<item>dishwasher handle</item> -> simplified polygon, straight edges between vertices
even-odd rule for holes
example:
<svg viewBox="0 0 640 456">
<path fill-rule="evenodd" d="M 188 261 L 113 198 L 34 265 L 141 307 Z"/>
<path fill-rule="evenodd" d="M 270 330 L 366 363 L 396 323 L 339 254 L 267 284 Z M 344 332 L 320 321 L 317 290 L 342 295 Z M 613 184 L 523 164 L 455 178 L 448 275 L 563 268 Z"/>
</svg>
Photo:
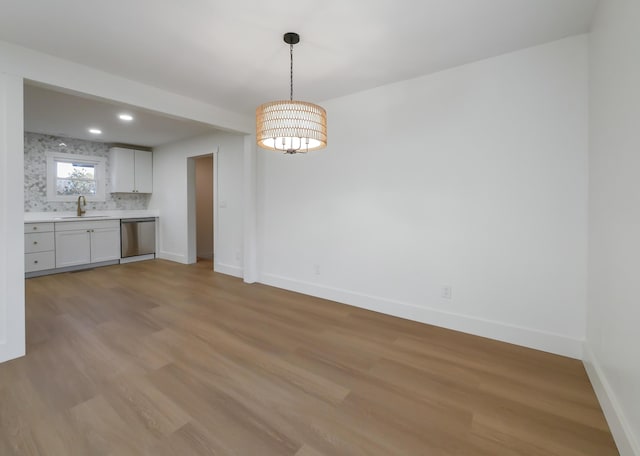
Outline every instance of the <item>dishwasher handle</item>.
<svg viewBox="0 0 640 456">
<path fill-rule="evenodd" d="M 121 219 L 121 223 L 123 224 L 126 223 L 130 223 L 149 222 L 154 222 L 157 220 L 154 218 L 140 218 L 136 219 Z"/>
</svg>

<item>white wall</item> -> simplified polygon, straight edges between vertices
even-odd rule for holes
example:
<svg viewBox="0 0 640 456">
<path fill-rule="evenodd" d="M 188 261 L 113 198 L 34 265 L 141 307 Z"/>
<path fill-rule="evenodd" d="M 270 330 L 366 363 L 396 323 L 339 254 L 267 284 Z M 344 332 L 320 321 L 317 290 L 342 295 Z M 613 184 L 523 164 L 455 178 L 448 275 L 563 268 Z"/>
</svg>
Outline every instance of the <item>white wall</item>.
<svg viewBox="0 0 640 456">
<path fill-rule="evenodd" d="M 196 222 L 197 257 L 212 259 L 214 250 L 213 227 L 213 207 L 214 203 L 213 194 L 213 156 L 197 158 L 195 162 Z"/>
<path fill-rule="evenodd" d="M 579 358 L 585 333 L 587 214 L 587 36 L 579 36 L 322 103 L 328 113 L 329 145 L 326 150 L 292 157 L 260 150 L 258 156 L 259 259 L 260 281 L 396 315 Z M 452 300 L 440 297 L 444 285 L 452 287 Z"/>
<path fill-rule="evenodd" d="M 24 167 L 23 154 L 23 81 L 21 77 L 0 72 L 0 362 L 24 355 L 25 351 L 24 292 L 24 250 L 23 207 L 24 176 L 21 171 Z"/>
<path fill-rule="evenodd" d="M 640 282 L 639 278 L 640 264 L 640 138 L 639 133 L 640 103 L 640 3 L 636 0 L 608 0 L 600 2 L 590 37 L 590 128 L 589 281 L 586 365 L 622 455 L 640 455 Z"/>
<path fill-rule="evenodd" d="M 193 226 L 189 226 L 190 208 L 195 210 L 195 198 L 189 196 L 188 175 L 195 179 L 195 164 L 192 160 L 190 170 L 188 158 L 200 156 L 216 152 L 218 156 L 215 171 L 217 184 L 214 190 L 214 199 L 218 201 L 218 207 L 214 218 L 217 232 L 214 270 L 242 277 L 243 239 L 243 164 L 244 140 L 242 136 L 219 132 L 154 148 L 154 190 L 149 207 L 160 211 L 160 248 L 159 257 L 186 264 L 195 261 L 195 217 L 192 217 Z"/>
</svg>

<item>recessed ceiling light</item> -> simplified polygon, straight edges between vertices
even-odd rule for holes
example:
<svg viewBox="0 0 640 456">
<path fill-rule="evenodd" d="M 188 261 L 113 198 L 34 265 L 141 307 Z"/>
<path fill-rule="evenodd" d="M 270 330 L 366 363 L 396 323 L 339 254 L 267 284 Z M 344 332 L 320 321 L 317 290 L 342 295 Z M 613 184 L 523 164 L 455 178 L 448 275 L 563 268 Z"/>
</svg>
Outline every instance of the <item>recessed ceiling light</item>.
<svg viewBox="0 0 640 456">
<path fill-rule="evenodd" d="M 97 135 L 102 134 L 102 131 L 99 129 L 95 128 L 91 128 L 87 131 L 89 131 L 89 133 Z"/>
<path fill-rule="evenodd" d="M 123 113 L 118 115 L 119 119 L 123 120 L 124 121 L 131 121 L 133 120 L 133 116 L 129 114 Z"/>
</svg>

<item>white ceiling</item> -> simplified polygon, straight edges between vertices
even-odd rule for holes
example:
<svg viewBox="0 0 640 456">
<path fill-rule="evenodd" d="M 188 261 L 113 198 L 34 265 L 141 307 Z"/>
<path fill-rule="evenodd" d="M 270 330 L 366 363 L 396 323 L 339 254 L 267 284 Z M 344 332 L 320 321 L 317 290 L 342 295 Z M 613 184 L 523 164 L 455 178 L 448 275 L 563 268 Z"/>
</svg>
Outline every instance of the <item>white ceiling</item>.
<svg viewBox="0 0 640 456">
<path fill-rule="evenodd" d="M 152 147 L 214 131 L 213 127 L 193 121 L 168 117 L 119 103 L 66 93 L 30 84 L 24 84 L 24 131 L 48 134 L 60 137 L 68 137 L 108 143 L 121 143 L 133 145 Z M 134 117 L 133 121 L 125 122 L 118 118 L 119 113 L 127 113 Z M 103 134 L 95 135 L 89 133 L 88 128 L 99 128 Z"/>
<path fill-rule="evenodd" d="M 256 106 L 266 101 L 288 97 L 288 48 L 282 41 L 282 34 L 291 30 L 301 34 L 301 42 L 294 50 L 294 98 L 316 102 L 516 50 L 588 31 L 597 0 L 225 0 L 112 0 L 99 2 L 83 0 L 0 0 L 0 39 L 74 61 L 245 114 L 251 114 Z"/>
</svg>

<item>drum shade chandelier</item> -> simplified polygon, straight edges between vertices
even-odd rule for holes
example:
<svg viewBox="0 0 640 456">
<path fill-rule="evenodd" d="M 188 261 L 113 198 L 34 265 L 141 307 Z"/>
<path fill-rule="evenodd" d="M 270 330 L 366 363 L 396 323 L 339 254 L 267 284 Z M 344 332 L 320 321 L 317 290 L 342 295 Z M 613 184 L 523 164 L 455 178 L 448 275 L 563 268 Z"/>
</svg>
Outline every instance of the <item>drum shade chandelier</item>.
<svg viewBox="0 0 640 456">
<path fill-rule="evenodd" d="M 290 45 L 290 100 L 275 101 L 264 103 L 256 109 L 256 140 L 258 146 L 265 149 L 283 152 L 287 154 L 304 153 L 325 148 L 327 144 L 326 112 L 324 108 L 312 103 L 293 100 L 293 45 L 299 42 L 301 37 L 296 33 L 286 33 L 283 37 L 285 43 Z"/>
</svg>

